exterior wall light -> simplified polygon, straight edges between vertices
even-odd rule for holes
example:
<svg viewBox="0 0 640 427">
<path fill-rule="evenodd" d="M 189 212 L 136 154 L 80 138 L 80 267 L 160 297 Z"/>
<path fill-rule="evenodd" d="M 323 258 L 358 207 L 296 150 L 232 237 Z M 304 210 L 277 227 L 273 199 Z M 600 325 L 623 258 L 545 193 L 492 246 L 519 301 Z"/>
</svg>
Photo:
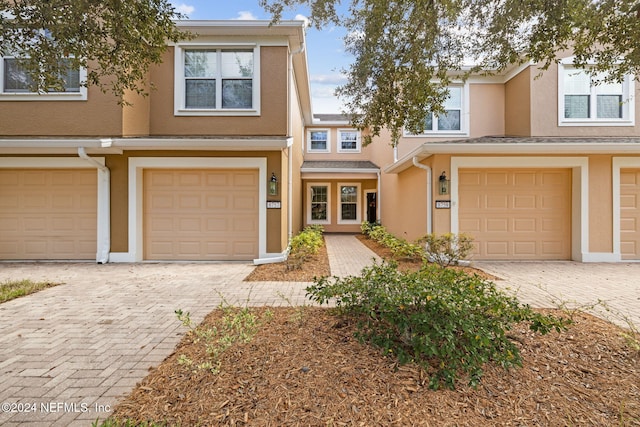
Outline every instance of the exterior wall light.
<svg viewBox="0 0 640 427">
<path fill-rule="evenodd" d="M 445 171 L 443 171 L 439 177 L 439 194 L 442 195 L 449 195 L 450 181 L 446 176 Z"/>
<path fill-rule="evenodd" d="M 278 195 L 278 180 L 274 172 L 273 171 L 269 182 L 269 195 L 273 196 Z"/>
</svg>

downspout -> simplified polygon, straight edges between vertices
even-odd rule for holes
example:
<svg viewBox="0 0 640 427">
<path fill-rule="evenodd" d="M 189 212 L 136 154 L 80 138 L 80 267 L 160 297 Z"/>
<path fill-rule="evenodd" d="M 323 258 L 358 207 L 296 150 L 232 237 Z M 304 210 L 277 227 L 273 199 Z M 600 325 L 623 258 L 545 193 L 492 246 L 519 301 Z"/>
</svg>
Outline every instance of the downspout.
<svg viewBox="0 0 640 427">
<path fill-rule="evenodd" d="M 376 211 L 377 218 L 377 222 L 381 224 L 382 223 L 381 212 L 381 208 L 382 202 L 381 204 L 382 197 L 381 192 L 382 194 L 381 187 L 381 173 L 379 170 L 377 173 L 377 198 L 376 205 L 377 213 Z"/>
<path fill-rule="evenodd" d="M 288 159 L 288 177 L 287 184 L 288 188 L 287 205 L 288 212 L 287 213 L 287 242 L 290 242 L 293 235 L 293 187 L 293 179 L 292 175 L 293 171 L 293 149 L 294 143 L 288 145 L 287 149 Z M 302 41 L 299 49 L 298 49 L 289 53 L 289 72 L 288 74 L 293 84 L 293 56 L 304 52 L 306 47 L 304 41 Z M 293 129 L 291 117 L 291 98 L 289 95 L 288 106 L 288 135 L 293 138 Z M 304 129 L 304 120 L 301 127 Z"/>
<path fill-rule="evenodd" d="M 414 167 L 415 166 L 426 171 L 427 171 L 427 232 L 428 234 L 432 233 L 432 211 L 433 207 L 432 196 L 432 171 L 430 167 L 425 165 L 421 164 L 415 155 L 412 159 Z"/>
<path fill-rule="evenodd" d="M 84 147 L 78 147 L 78 156 L 93 165 L 98 169 L 98 206 L 97 243 L 97 247 L 96 262 L 100 264 L 109 262 L 110 244 L 110 172 L 109 168 L 87 155 Z"/>
</svg>

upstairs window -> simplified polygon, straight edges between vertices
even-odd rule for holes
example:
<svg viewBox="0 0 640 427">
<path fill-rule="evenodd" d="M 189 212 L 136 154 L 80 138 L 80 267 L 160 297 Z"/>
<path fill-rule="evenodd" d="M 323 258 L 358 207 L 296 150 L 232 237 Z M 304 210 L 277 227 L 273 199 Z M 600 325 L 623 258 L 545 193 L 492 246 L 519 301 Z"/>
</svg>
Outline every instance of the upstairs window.
<svg viewBox="0 0 640 427">
<path fill-rule="evenodd" d="M 413 134 L 405 133 L 405 136 L 431 136 L 466 135 L 468 132 L 468 90 L 467 86 L 448 86 L 449 94 L 443 105 L 445 112 L 438 115 L 432 112 L 428 112 L 425 117 L 423 134 Z"/>
<path fill-rule="evenodd" d="M 176 83 L 176 113 L 190 115 L 232 112 L 242 114 L 248 112 L 256 112 L 258 103 L 257 99 L 258 89 L 255 78 L 257 74 L 256 53 L 254 48 L 248 49 L 239 48 L 235 49 L 195 48 L 183 49 L 177 48 L 177 60 L 176 73 L 179 79 Z"/>
<path fill-rule="evenodd" d="M 633 89 L 633 82 L 630 77 L 621 82 L 606 82 L 607 74 L 598 74 L 594 75 L 583 69 L 576 68 L 569 64 L 565 66 L 561 64 L 559 74 L 559 125 L 564 126 L 632 125 L 634 120 L 633 113 L 634 109 L 632 97 Z"/>
<path fill-rule="evenodd" d="M 307 131 L 308 149 L 309 152 L 330 152 L 330 137 L 329 130 L 325 129 L 315 129 Z"/>
<path fill-rule="evenodd" d="M 338 130 L 338 152 L 351 152 L 360 153 L 360 133 L 356 130 L 346 129 Z"/>
<path fill-rule="evenodd" d="M 82 82 L 86 77 L 86 71 L 83 69 L 72 68 L 70 59 L 60 59 L 60 68 L 62 70 L 60 77 L 65 87 L 61 89 L 55 88 L 51 88 L 46 92 L 39 93 L 31 90 L 34 82 L 32 76 L 28 73 L 26 68 L 21 64 L 19 58 L 10 56 L 0 57 L 0 100 L 23 100 L 86 99 L 86 87 L 82 86 Z"/>
</svg>

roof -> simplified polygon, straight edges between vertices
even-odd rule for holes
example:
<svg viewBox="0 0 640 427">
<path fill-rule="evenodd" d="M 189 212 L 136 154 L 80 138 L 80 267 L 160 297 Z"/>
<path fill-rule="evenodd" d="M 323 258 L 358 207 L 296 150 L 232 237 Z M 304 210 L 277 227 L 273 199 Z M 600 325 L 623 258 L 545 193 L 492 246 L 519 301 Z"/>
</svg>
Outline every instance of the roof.
<svg viewBox="0 0 640 427">
<path fill-rule="evenodd" d="M 318 172 L 320 173 L 325 172 L 342 173 L 346 172 L 351 173 L 369 173 L 374 172 L 376 173 L 380 171 L 380 167 L 369 161 L 304 161 L 301 167 L 301 172 Z"/>
<path fill-rule="evenodd" d="M 419 161 L 436 154 L 538 154 L 542 155 L 571 154 L 612 154 L 617 153 L 640 154 L 640 137 L 520 137 L 498 136 L 486 136 L 484 137 L 436 142 L 427 142 L 421 145 L 397 161 L 385 168 L 386 173 L 398 173 L 412 166 L 414 157 Z"/>
<path fill-rule="evenodd" d="M 325 123 L 329 122 L 348 123 L 350 122 L 349 116 L 344 114 L 313 114 L 314 123 Z"/>
</svg>

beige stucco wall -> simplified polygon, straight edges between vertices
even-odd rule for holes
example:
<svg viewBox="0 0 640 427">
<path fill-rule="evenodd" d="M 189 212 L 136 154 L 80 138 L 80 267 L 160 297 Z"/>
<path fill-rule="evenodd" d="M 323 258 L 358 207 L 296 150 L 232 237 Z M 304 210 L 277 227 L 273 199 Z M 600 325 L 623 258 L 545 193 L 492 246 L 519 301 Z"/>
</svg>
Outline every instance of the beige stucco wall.
<svg viewBox="0 0 640 427">
<path fill-rule="evenodd" d="M 470 84 L 469 89 L 470 115 L 470 137 L 478 137 L 490 135 L 503 135 L 505 128 L 505 86 L 501 84 Z"/>
<path fill-rule="evenodd" d="M 109 93 L 105 94 L 93 86 L 88 88 L 87 101 L 4 101 L 0 100 L 0 135 L 28 137 L 33 136 L 74 136 L 78 137 L 87 136 L 105 137 L 122 135 L 122 109 L 114 96 Z"/>
<path fill-rule="evenodd" d="M 529 136 L 531 133 L 531 71 L 529 67 L 505 83 L 505 108 L 504 112 L 505 124 L 505 130 L 504 134 L 510 136 Z"/>
<path fill-rule="evenodd" d="M 609 253 L 613 251 L 613 208 L 612 181 L 612 155 L 593 155 L 589 157 L 589 216 L 590 220 L 589 229 L 589 248 L 591 252 L 596 252 Z"/>
<path fill-rule="evenodd" d="M 151 90 L 148 83 L 145 88 L 147 92 L 147 96 L 140 95 L 134 92 L 128 91 L 124 97 L 125 104 L 122 109 L 122 120 L 123 124 L 122 135 L 127 137 L 144 136 L 149 136 L 150 127 L 150 100 L 149 95 Z"/>
<path fill-rule="evenodd" d="M 150 95 L 150 133 L 155 136 L 172 135 L 200 135 L 235 136 L 239 135 L 252 136 L 283 136 L 287 134 L 287 104 L 288 100 L 287 77 L 288 52 L 287 47 L 269 46 L 261 46 L 260 51 L 260 116 L 174 116 L 174 49 L 170 47 L 164 55 L 162 64 L 151 69 L 151 82 L 157 87 Z"/>
</svg>

